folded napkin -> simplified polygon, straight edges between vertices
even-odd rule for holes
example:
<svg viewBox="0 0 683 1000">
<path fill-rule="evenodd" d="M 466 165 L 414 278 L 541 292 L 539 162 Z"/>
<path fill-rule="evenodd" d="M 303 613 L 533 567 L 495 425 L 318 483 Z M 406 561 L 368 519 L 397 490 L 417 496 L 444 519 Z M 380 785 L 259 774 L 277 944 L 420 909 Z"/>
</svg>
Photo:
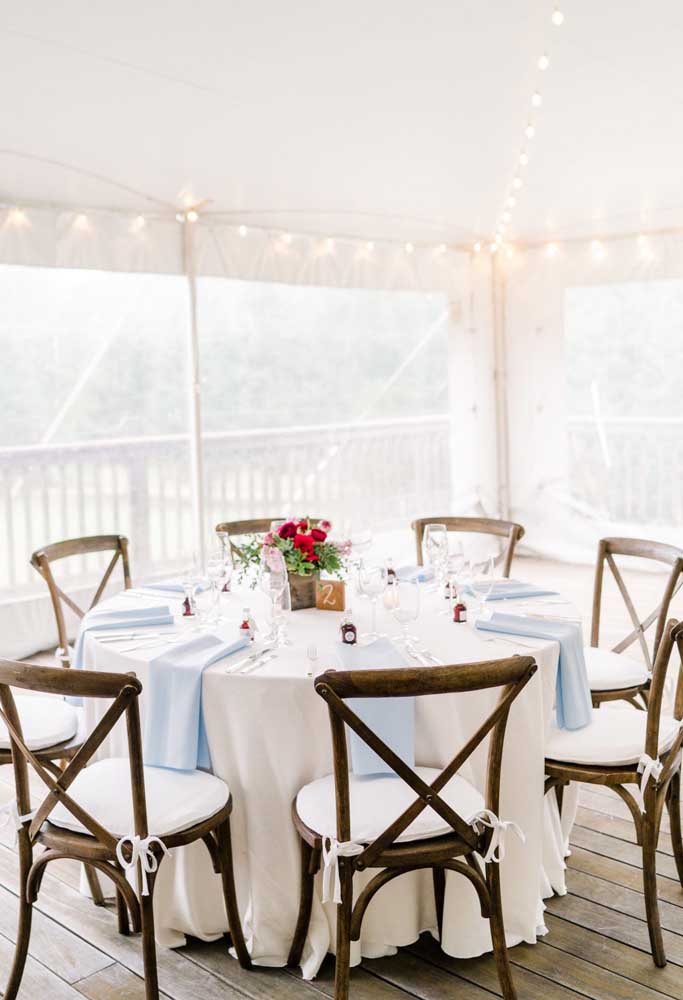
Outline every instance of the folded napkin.
<svg viewBox="0 0 683 1000">
<path fill-rule="evenodd" d="M 227 642 L 214 635 L 202 635 L 159 655 L 150 661 L 147 688 L 147 708 L 144 729 L 144 764 L 182 770 L 193 770 L 199 767 L 210 767 L 210 758 L 202 710 L 202 674 L 207 667 L 247 646 L 250 640 L 240 637 L 234 641 Z"/>
<path fill-rule="evenodd" d="M 504 579 L 502 580 L 495 580 L 492 587 L 490 582 L 482 581 L 471 582 L 463 585 L 461 589 L 464 593 L 477 597 L 486 597 L 490 587 L 491 591 L 486 600 L 500 600 L 508 598 L 519 598 L 554 595 L 558 592 L 512 579 Z"/>
<path fill-rule="evenodd" d="M 587 726 L 592 719 L 592 702 L 584 656 L 582 630 L 578 624 L 495 612 L 489 617 L 479 618 L 476 622 L 477 629 L 508 634 L 559 641 L 560 649 L 556 688 L 556 723 L 560 729 L 575 730 Z"/>
<path fill-rule="evenodd" d="M 348 699 L 349 707 L 411 768 L 415 762 L 415 744 L 414 727 L 415 705 L 414 698 L 360 698 Z M 353 670 L 398 668 L 410 665 L 407 657 L 387 639 L 379 639 L 366 646 L 337 644 L 335 651 L 342 670 Z M 394 770 L 351 730 L 349 735 L 352 769 L 356 775 L 377 774 L 381 773 L 395 775 Z"/>
<path fill-rule="evenodd" d="M 88 612 L 82 620 L 74 652 L 73 666 L 77 668 L 83 668 L 83 652 L 85 636 L 87 632 L 120 629 L 126 628 L 132 630 L 138 627 L 153 626 L 160 626 L 173 624 L 174 619 L 167 605 L 156 605 L 152 606 L 94 609 Z"/>
<path fill-rule="evenodd" d="M 396 573 L 399 580 L 411 582 L 413 581 L 420 582 L 426 582 L 434 579 L 434 572 L 430 567 L 422 566 L 417 566 L 407 565 L 397 569 Z"/>
<path fill-rule="evenodd" d="M 166 592 L 184 594 L 185 592 L 185 586 L 180 578 L 172 578 L 167 580 L 142 584 L 138 589 Z M 209 584 L 205 583 L 198 583 L 193 585 L 195 590 L 203 591 L 208 588 Z"/>
</svg>

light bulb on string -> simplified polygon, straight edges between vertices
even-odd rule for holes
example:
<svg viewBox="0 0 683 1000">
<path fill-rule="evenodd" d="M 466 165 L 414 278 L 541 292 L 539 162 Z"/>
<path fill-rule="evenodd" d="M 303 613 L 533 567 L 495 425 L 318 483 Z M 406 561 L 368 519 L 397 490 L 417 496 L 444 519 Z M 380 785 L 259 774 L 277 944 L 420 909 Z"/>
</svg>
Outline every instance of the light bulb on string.
<svg viewBox="0 0 683 1000">
<path fill-rule="evenodd" d="M 374 242 L 370 241 L 369 240 L 366 244 L 366 249 L 368 253 L 372 253 L 373 252 L 375 247 Z"/>
<path fill-rule="evenodd" d="M 28 217 L 24 211 L 15 206 L 8 211 L 7 220 L 8 224 L 14 227 L 19 228 L 24 227 L 29 225 L 29 221 Z"/>
<path fill-rule="evenodd" d="M 193 223 L 197 222 L 199 218 L 199 215 L 197 211 L 191 208 L 186 214 L 187 222 Z"/>
<path fill-rule="evenodd" d="M 506 205 L 511 208 L 516 205 L 517 200 L 516 200 L 515 196 L 511 195 L 507 198 Z"/>
<path fill-rule="evenodd" d="M 238 229 L 239 235 L 243 238 L 247 235 L 248 231 L 248 230 L 246 226 L 247 225 L 241 224 Z"/>
<path fill-rule="evenodd" d="M 522 151 L 519 156 L 519 161 L 520 165 L 524 167 L 528 165 L 529 161 L 529 157 L 526 151 Z"/>
<path fill-rule="evenodd" d="M 481 251 L 482 247 L 481 242 L 477 241 L 473 244 L 473 250 L 475 254 L 479 254 Z"/>
<path fill-rule="evenodd" d="M 564 23 L 565 18 L 563 13 L 560 9 L 556 7 L 553 12 L 551 19 L 553 24 L 558 27 Z"/>
<path fill-rule="evenodd" d="M 509 211 L 505 211 L 502 215 L 502 219 L 504 223 L 509 223 L 512 217 L 510 212 Z"/>
<path fill-rule="evenodd" d="M 73 226 L 77 229 L 81 231 L 86 231 L 89 227 L 89 223 L 87 215 L 81 213 L 75 216 Z"/>
<path fill-rule="evenodd" d="M 328 252 L 332 253 L 335 248 L 335 242 L 333 238 L 328 237 L 325 242 L 326 248 Z"/>
<path fill-rule="evenodd" d="M 542 96 L 539 91 L 535 91 L 532 95 L 531 99 L 531 103 L 532 107 L 537 108 L 541 106 L 542 102 Z"/>
<path fill-rule="evenodd" d="M 438 253 L 442 255 L 446 253 L 448 248 L 446 243 L 441 243 L 436 249 Z"/>
<path fill-rule="evenodd" d="M 495 243 L 491 243 L 489 248 L 491 253 L 491 254 L 495 254 L 498 250 L 498 242 L 493 242 Z"/>
<path fill-rule="evenodd" d="M 514 248 L 511 246 L 507 246 L 506 251 L 505 249 L 506 256 L 508 259 L 512 259 L 514 257 L 515 253 Z"/>
<path fill-rule="evenodd" d="M 598 240 L 593 240 L 591 244 L 591 250 L 592 256 L 595 261 L 600 261 L 604 259 L 605 255 L 605 249 L 602 243 Z"/>
<path fill-rule="evenodd" d="M 517 176 L 513 179 L 513 180 L 512 184 L 514 189 L 518 190 L 522 188 L 523 184 L 521 177 Z"/>
<path fill-rule="evenodd" d="M 292 237 L 291 233 L 287 232 L 284 232 L 281 237 L 283 242 L 289 246 L 292 242 Z"/>
<path fill-rule="evenodd" d="M 547 54 L 545 53 L 540 57 L 539 57 L 537 65 L 539 70 L 543 71 L 547 70 L 550 64 L 550 60 Z"/>
<path fill-rule="evenodd" d="M 557 244 L 553 242 L 546 244 L 545 253 L 546 257 L 551 258 L 555 257 L 557 254 L 559 249 Z"/>
<path fill-rule="evenodd" d="M 525 134 L 528 139 L 533 139 L 536 131 L 535 126 L 530 121 L 525 128 Z"/>
<path fill-rule="evenodd" d="M 180 212 L 178 212 L 175 217 L 177 222 L 182 223 L 185 221 L 185 217 L 184 213 Z"/>
<path fill-rule="evenodd" d="M 414 245 L 410 242 L 406 242 L 405 247 L 405 252 L 408 254 L 412 254 L 414 251 Z"/>
</svg>

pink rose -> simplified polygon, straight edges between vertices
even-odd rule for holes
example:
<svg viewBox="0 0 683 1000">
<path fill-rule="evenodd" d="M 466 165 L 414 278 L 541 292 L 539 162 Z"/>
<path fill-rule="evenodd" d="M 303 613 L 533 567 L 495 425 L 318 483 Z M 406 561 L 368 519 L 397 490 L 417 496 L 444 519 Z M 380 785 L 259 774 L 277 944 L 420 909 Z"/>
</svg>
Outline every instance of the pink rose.
<svg viewBox="0 0 683 1000">
<path fill-rule="evenodd" d="M 319 528 L 323 530 L 328 535 L 332 528 L 332 523 L 327 520 L 319 520 Z"/>
<path fill-rule="evenodd" d="M 269 532 L 264 536 L 263 543 L 264 546 L 268 546 L 273 545 L 274 541 L 274 537 L 272 532 Z"/>
</svg>

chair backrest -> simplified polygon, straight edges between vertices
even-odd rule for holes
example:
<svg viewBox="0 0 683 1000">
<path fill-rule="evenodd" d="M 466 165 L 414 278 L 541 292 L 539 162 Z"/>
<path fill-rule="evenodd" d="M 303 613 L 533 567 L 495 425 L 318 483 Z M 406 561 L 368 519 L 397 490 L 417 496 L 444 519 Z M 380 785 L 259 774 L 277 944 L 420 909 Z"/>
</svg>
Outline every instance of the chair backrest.
<svg viewBox="0 0 683 1000">
<path fill-rule="evenodd" d="M 683 549 L 667 544 L 641 539 L 608 537 L 601 539 L 598 546 L 592 613 L 591 646 L 599 646 L 600 623 L 605 563 L 607 564 L 616 583 L 633 625 L 633 630 L 612 648 L 614 652 L 621 653 L 638 639 L 647 667 L 651 668 L 661 640 L 672 599 L 683 583 Z M 628 556 L 665 564 L 671 567 L 660 603 L 644 618 L 640 620 L 614 556 Z M 656 623 L 652 655 L 648 648 L 645 633 L 652 623 Z"/>
<path fill-rule="evenodd" d="M 63 605 L 67 606 L 80 620 L 86 612 L 58 586 L 54 577 L 51 564 L 67 557 L 110 551 L 114 553 L 101 579 L 89 608 L 94 607 L 101 598 L 118 560 L 121 559 L 124 579 L 124 588 L 129 589 L 131 584 L 127 537 L 120 535 L 98 535 L 65 540 L 42 547 L 32 554 L 30 562 L 46 581 L 49 590 L 55 616 L 63 665 L 69 666 L 68 647 L 68 637 L 65 622 Z"/>
<path fill-rule="evenodd" d="M 239 545 L 232 541 L 233 537 L 243 536 L 257 534 L 265 534 L 270 531 L 271 525 L 274 520 L 286 520 L 283 518 L 262 518 L 258 519 L 253 519 L 221 522 L 215 526 L 215 530 L 216 534 L 220 534 L 227 535 L 230 542 L 231 553 L 235 556 L 240 556 L 241 552 Z M 308 518 L 312 525 L 316 525 L 319 519 L 315 518 Z"/>
<path fill-rule="evenodd" d="M 674 642 L 677 646 L 679 657 L 678 675 L 674 703 L 674 718 L 680 721 L 683 717 L 683 623 L 671 618 L 664 626 L 655 658 L 648 703 L 646 735 L 644 753 L 654 761 L 658 760 L 659 754 L 661 714 L 670 658 Z M 683 740 L 683 727 L 682 725 L 672 744 L 667 751 L 667 762 L 659 778 L 660 786 L 665 785 L 676 767 Z M 644 795 L 646 811 L 652 813 L 654 809 L 655 785 L 645 784 Z"/>
<path fill-rule="evenodd" d="M 369 868 L 384 850 L 390 847 L 424 809 L 430 806 L 468 846 L 474 848 L 480 838 L 471 825 L 440 797 L 440 792 L 490 733 L 487 777 L 486 808 L 499 815 L 501 767 L 505 732 L 510 707 L 537 669 L 533 657 L 516 657 L 472 664 L 378 670 L 328 671 L 318 676 L 315 683 L 316 692 L 328 703 L 333 747 L 336 798 L 337 840 L 349 842 L 351 828 L 348 760 L 346 727 L 354 731 L 417 795 L 416 800 L 352 861 L 356 868 Z M 502 688 L 495 708 L 432 783 L 428 785 L 379 738 L 346 704 L 348 698 L 391 698 L 471 692 L 487 688 Z"/>
<path fill-rule="evenodd" d="M 29 765 L 48 788 L 48 793 L 36 810 L 28 828 L 29 839 L 34 841 L 41 827 L 57 804 L 61 803 L 98 841 L 114 852 L 119 838 L 102 826 L 68 794 L 69 787 L 98 750 L 121 716 L 126 717 L 135 831 L 130 831 L 144 839 L 148 835 L 142 747 L 138 700 L 142 687 L 135 675 L 81 670 L 70 670 L 0 659 L 0 715 L 9 732 L 19 815 L 29 815 L 31 811 L 29 784 Z M 61 774 L 55 777 L 25 745 L 13 693 L 15 688 L 27 691 L 85 698 L 112 699 L 112 703 Z"/>
<path fill-rule="evenodd" d="M 524 527 L 514 522 L 489 518 L 463 517 L 445 517 L 435 517 L 421 518 L 411 522 L 415 534 L 417 561 L 418 565 L 423 566 L 423 539 L 426 526 L 433 523 L 445 524 L 448 532 L 475 533 L 495 536 L 507 540 L 495 562 L 501 566 L 502 577 L 509 577 L 511 565 L 516 544 L 525 534 Z"/>
</svg>

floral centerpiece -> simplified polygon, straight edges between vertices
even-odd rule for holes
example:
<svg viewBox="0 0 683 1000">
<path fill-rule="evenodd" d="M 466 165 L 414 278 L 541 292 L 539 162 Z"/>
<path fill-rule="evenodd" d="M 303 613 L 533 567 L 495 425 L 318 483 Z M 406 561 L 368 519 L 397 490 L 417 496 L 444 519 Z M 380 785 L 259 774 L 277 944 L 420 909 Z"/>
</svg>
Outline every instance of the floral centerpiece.
<svg viewBox="0 0 683 1000">
<path fill-rule="evenodd" d="M 321 571 L 341 578 L 345 567 L 345 559 L 350 554 L 351 543 L 332 541 L 329 536 L 332 526 L 329 521 L 312 522 L 310 518 L 288 519 L 275 531 L 267 532 L 265 536 L 255 535 L 240 543 L 237 558 L 242 564 L 244 573 L 251 565 L 259 566 L 262 558 L 268 558 L 269 551 L 278 550 L 282 554 L 289 576 L 292 610 L 315 606 L 315 582 Z"/>
</svg>

